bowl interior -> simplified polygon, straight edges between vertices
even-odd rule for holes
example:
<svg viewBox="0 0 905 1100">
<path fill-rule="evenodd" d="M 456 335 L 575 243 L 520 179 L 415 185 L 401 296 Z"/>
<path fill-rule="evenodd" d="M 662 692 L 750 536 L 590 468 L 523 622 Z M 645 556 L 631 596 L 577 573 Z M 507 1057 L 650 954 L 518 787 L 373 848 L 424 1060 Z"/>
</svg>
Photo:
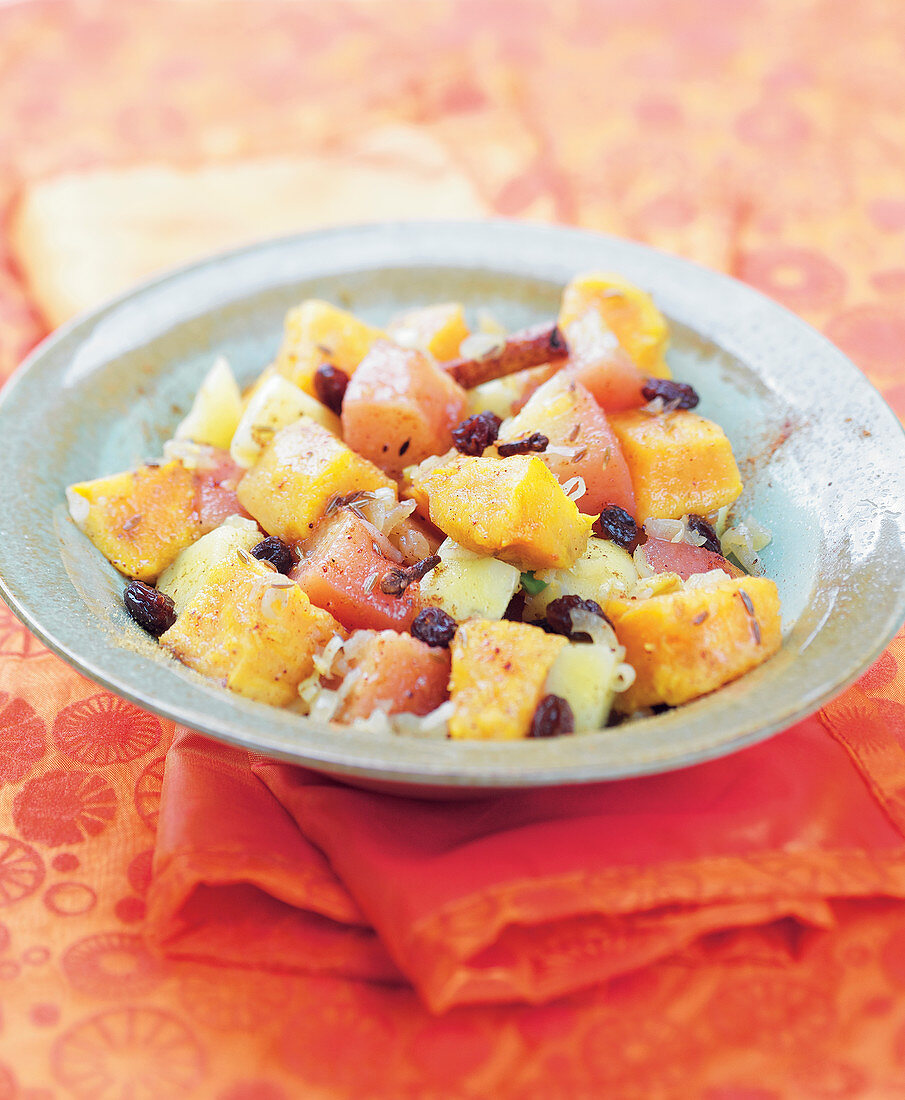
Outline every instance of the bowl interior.
<svg viewBox="0 0 905 1100">
<path fill-rule="evenodd" d="M 673 768 L 725 753 L 766 736 L 814 708 L 861 672 L 885 645 L 903 618 L 903 438 L 898 422 L 857 370 L 815 332 L 777 306 L 734 281 L 636 245 L 573 231 L 494 224 L 366 227 L 308 235 L 219 257 L 149 284 L 61 331 L 41 347 L 0 398 L 0 426 L 5 445 L 0 456 L 0 582 L 8 602 L 41 637 L 87 674 L 142 705 L 215 736 L 338 774 L 398 785 L 403 789 L 495 787 L 587 781 Z M 781 654 L 742 680 L 676 711 L 595 734 L 526 744 L 457 744 L 335 731 L 227 693 L 165 657 L 121 609 L 122 579 L 70 522 L 62 494 L 67 484 L 123 469 L 159 455 L 216 354 L 226 354 L 241 383 L 251 382 L 277 351 L 285 311 L 304 297 L 324 297 L 379 325 L 402 308 L 442 300 L 461 300 L 473 318 L 487 309 L 511 329 L 555 315 L 562 286 L 575 271 L 594 267 L 618 270 L 650 290 L 672 324 L 670 363 L 676 376 L 693 384 L 702 396 L 700 412 L 723 425 L 739 458 L 746 489 L 734 513 L 754 515 L 774 536 L 761 556 L 763 570 L 780 586 L 785 640 Z"/>
</svg>

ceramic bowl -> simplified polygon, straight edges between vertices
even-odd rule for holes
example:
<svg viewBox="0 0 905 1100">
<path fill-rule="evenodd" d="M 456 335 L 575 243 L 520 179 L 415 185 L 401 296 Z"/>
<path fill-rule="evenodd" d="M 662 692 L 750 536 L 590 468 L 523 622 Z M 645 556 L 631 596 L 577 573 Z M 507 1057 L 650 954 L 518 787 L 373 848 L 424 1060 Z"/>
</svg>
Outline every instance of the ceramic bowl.
<svg viewBox="0 0 905 1100">
<path fill-rule="evenodd" d="M 732 752 L 767 737 L 811 712 L 858 676 L 877 658 L 905 616 L 905 439 L 896 418 L 859 371 L 818 333 L 774 303 L 734 280 L 636 244 L 565 228 L 492 222 L 387 224 L 335 229 L 270 242 L 209 259 L 146 284 L 56 332 L 36 350 L 0 395 L 0 588 L 8 604 L 45 643 L 86 675 L 141 706 L 219 739 L 358 781 L 419 794 L 587 782 L 673 769 Z M 672 326 L 669 360 L 676 377 L 692 383 L 703 397 L 698 411 L 722 424 L 732 442 L 746 486 L 736 512 L 753 514 L 774 536 L 761 557 L 766 573 L 779 584 L 785 643 L 776 657 L 735 683 L 677 710 L 593 734 L 518 743 L 452 743 L 338 731 L 219 689 L 170 659 L 126 616 L 121 604 L 123 580 L 71 523 L 63 499 L 66 484 L 114 472 L 159 454 L 216 354 L 225 353 L 242 382 L 249 381 L 274 357 L 286 309 L 309 295 L 329 299 L 378 324 L 403 308 L 445 299 L 490 310 L 511 328 L 555 315 L 561 288 L 574 273 L 594 268 L 617 271 L 649 290 Z"/>
</svg>

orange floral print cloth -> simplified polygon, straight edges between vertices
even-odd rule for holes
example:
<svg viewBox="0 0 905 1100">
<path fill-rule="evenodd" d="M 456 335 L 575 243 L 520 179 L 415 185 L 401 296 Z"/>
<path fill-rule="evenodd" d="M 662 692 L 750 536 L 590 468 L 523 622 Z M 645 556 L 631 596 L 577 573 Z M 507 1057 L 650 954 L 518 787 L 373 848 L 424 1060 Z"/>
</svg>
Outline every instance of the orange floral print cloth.
<svg viewBox="0 0 905 1100">
<path fill-rule="evenodd" d="M 0 1100 L 289 1100 L 312 1098 L 594 1100 L 880 1100 L 905 1094 L 905 690 L 902 636 L 861 680 L 818 715 L 756 748 L 682 773 L 604 786 L 430 806 L 367 793 L 214 745 L 111 696 L 49 655 L 0 605 Z M 64 3 L 39 1 L 0 8 L 0 377 L 47 331 L 4 230 L 24 190 L 67 171 L 165 162 L 187 168 L 290 153 L 421 168 L 405 184 L 424 194 L 439 163 L 452 193 L 490 213 L 575 223 L 640 239 L 742 277 L 818 326 L 863 368 L 900 415 L 905 415 L 905 152 L 901 139 L 903 9 L 884 0 L 846 6 L 831 0 L 562 0 L 555 4 L 433 0 Z"/>
</svg>

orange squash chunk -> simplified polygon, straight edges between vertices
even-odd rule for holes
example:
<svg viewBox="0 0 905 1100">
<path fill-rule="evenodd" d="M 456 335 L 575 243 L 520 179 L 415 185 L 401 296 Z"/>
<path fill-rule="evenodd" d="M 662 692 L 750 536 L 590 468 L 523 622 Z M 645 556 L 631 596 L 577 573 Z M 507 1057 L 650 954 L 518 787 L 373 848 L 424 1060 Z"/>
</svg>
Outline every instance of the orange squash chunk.
<svg viewBox="0 0 905 1100">
<path fill-rule="evenodd" d="M 351 379 L 344 397 L 341 416 L 344 438 L 351 448 L 394 478 L 401 477 L 403 470 L 432 455 L 444 452 L 452 446 L 452 429 L 464 418 L 467 402 L 466 391 L 421 352 L 382 341 L 375 345 Z"/>
<path fill-rule="evenodd" d="M 634 363 L 645 374 L 668 379 L 671 375 L 664 356 L 669 336 L 668 325 L 648 294 L 619 275 L 608 273 L 593 272 L 576 276 L 564 289 L 558 323 L 566 328 L 590 309 L 594 310 L 608 329 L 613 332 L 619 343 Z"/>
<path fill-rule="evenodd" d="M 381 631 L 370 635 L 363 634 L 354 636 L 346 651 L 353 669 L 354 681 L 335 717 L 337 721 L 348 721 L 357 717 L 367 718 L 379 706 L 388 714 L 403 713 L 426 715 L 447 700 L 450 669 L 450 654 L 448 649 L 429 646 L 409 634 Z"/>
<path fill-rule="evenodd" d="M 311 396 L 317 397 L 314 386 L 314 377 L 318 367 L 326 361 L 349 375 L 353 374 L 376 339 L 381 338 L 384 333 L 360 320 L 350 313 L 322 300 L 309 299 L 287 313 L 284 328 L 284 338 L 276 359 L 276 370 Z"/>
<path fill-rule="evenodd" d="M 722 580 L 712 587 L 676 591 L 637 601 L 619 599 L 608 601 L 605 610 L 626 653 L 625 660 L 635 669 L 636 679 L 630 688 L 615 699 L 615 707 L 624 713 L 659 704 L 678 706 L 736 679 L 772 656 L 781 646 L 781 625 L 778 592 L 772 580 L 747 576 Z"/>
<path fill-rule="evenodd" d="M 144 465 L 135 470 L 72 485 L 67 491 L 71 514 L 79 527 L 116 568 L 127 576 L 151 583 L 176 557 L 181 550 L 195 541 L 204 533 L 198 512 L 198 488 L 195 476 L 178 460 L 159 465 Z"/>
<path fill-rule="evenodd" d="M 291 542 L 309 538 L 332 497 L 360 490 L 369 491 L 394 485 L 382 472 L 339 440 L 332 433 L 309 417 L 304 417 L 278 431 L 263 451 L 258 461 L 242 478 L 237 491 L 238 500 L 247 511 L 270 534 Z"/>
<path fill-rule="evenodd" d="M 639 523 L 651 517 L 677 519 L 688 513 L 704 514 L 735 502 L 743 487 L 728 437 L 718 425 L 690 411 L 680 410 L 664 415 L 652 415 L 635 409 L 610 415 L 609 422 L 620 444 L 633 483 Z"/>
<path fill-rule="evenodd" d="M 570 567 L 585 552 L 593 521 L 581 513 L 540 458 L 528 455 L 516 455 L 501 459 L 459 456 L 448 463 L 415 480 L 412 489 L 415 499 L 427 498 L 431 522 L 456 542 L 475 553 L 492 555 L 523 570 Z"/>
<path fill-rule="evenodd" d="M 304 591 L 254 558 L 237 556 L 216 569 L 180 613 L 174 625 L 160 637 L 160 645 L 197 672 L 217 680 L 238 693 L 270 705 L 285 706 L 295 699 L 299 683 L 313 671 L 313 657 L 341 628 L 330 614 L 312 605 Z"/>
<path fill-rule="evenodd" d="M 407 311 L 394 318 L 388 326 L 388 334 L 405 346 L 414 346 L 427 351 L 438 361 L 452 360 L 458 356 L 460 344 L 469 334 L 462 306 L 458 303 L 440 303 Z"/>
<path fill-rule="evenodd" d="M 450 737 L 454 739 L 514 740 L 527 737 L 535 710 L 543 694 L 548 673 L 559 652 L 568 642 L 564 637 L 548 634 L 536 627 L 518 622 L 473 620 L 458 629 L 452 645 L 451 697 L 455 710 L 449 724 Z"/>
</svg>

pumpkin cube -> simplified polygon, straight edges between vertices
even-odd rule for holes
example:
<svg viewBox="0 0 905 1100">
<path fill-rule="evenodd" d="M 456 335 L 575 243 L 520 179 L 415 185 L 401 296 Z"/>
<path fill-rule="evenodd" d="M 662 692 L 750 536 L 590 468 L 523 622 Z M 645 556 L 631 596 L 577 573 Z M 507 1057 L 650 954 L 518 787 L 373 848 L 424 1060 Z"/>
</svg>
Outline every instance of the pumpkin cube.
<svg viewBox="0 0 905 1100">
<path fill-rule="evenodd" d="M 242 478 L 237 491 L 239 501 L 267 532 L 289 541 L 308 539 L 333 496 L 347 494 L 355 490 L 371 490 L 396 486 L 380 470 L 355 453 L 328 430 L 306 415 L 279 430 L 262 452 L 258 461 Z"/>
<path fill-rule="evenodd" d="M 240 694 L 271 705 L 284 706 L 295 700 L 299 683 L 312 673 L 314 656 L 341 628 L 329 613 L 313 606 L 306 595 L 294 582 L 255 559 L 238 551 L 209 572 L 208 578 L 179 615 L 174 625 L 159 638 L 161 646 L 194 670 L 216 680 Z"/>
<path fill-rule="evenodd" d="M 404 469 L 452 446 L 452 429 L 464 418 L 467 401 L 466 393 L 457 383 L 422 352 L 381 341 L 374 345 L 350 381 L 343 401 L 341 418 L 344 437 L 350 447 L 394 478 L 401 478 Z"/>
<path fill-rule="evenodd" d="M 779 600 L 775 583 L 766 578 L 748 577 L 713 580 L 712 585 L 669 592 L 643 600 L 610 600 L 605 607 L 620 643 L 626 648 L 625 660 L 636 670 L 635 683 L 615 699 L 616 708 L 626 713 L 657 704 L 676 706 L 712 691 L 737 678 L 769 658 L 781 647 L 781 626 Z"/>
<path fill-rule="evenodd" d="M 288 312 L 285 320 L 283 340 L 276 359 L 277 371 L 310 395 L 315 397 L 314 376 L 320 364 L 328 362 L 348 375 L 353 374 L 375 340 L 383 336 L 382 331 L 363 322 L 350 313 L 321 300 L 310 299 Z"/>
<path fill-rule="evenodd" d="M 645 374 L 663 378 L 671 377 L 664 355 L 668 342 L 669 332 L 667 323 L 649 295 L 619 275 L 608 273 L 592 272 L 576 276 L 566 287 L 563 293 L 558 323 L 565 328 L 592 309 L 598 314 L 606 327 L 613 332 L 619 343 L 639 369 Z"/>
<path fill-rule="evenodd" d="M 505 620 L 493 622 L 474 620 L 459 629 L 452 643 L 452 663 L 450 686 L 454 712 L 449 724 L 449 736 L 454 739 L 515 740 L 527 737 L 537 705 L 545 693 L 547 676 L 559 652 L 569 644 L 564 637 L 548 634 L 534 626 Z"/>
<path fill-rule="evenodd" d="M 447 361 L 458 357 L 460 344 L 469 334 L 462 306 L 458 303 L 440 303 L 407 311 L 393 318 L 388 327 L 389 336 L 401 346 L 417 348 L 426 351 L 437 361 Z"/>
<path fill-rule="evenodd" d="M 691 411 L 681 410 L 658 415 L 634 410 L 612 414 L 608 419 L 620 445 L 631 475 L 637 505 L 636 518 L 640 523 L 652 517 L 676 519 L 691 513 L 705 514 L 735 502 L 743 487 L 729 440 L 718 425 Z"/>
<path fill-rule="evenodd" d="M 116 568 L 129 577 L 152 583 L 163 570 L 172 563 L 181 550 L 199 538 L 203 532 L 198 513 L 198 488 L 195 476 L 177 460 L 160 464 L 148 464 L 131 471 L 72 485 L 66 490 L 70 513 L 77 525 Z"/>
<path fill-rule="evenodd" d="M 580 513 L 543 461 L 534 456 L 518 455 L 503 459 L 462 456 L 432 471 L 413 485 L 416 495 L 423 493 L 427 498 L 431 521 L 454 541 L 478 554 L 492 555 L 523 570 L 569 567 L 585 551 L 593 519 Z"/>
</svg>

